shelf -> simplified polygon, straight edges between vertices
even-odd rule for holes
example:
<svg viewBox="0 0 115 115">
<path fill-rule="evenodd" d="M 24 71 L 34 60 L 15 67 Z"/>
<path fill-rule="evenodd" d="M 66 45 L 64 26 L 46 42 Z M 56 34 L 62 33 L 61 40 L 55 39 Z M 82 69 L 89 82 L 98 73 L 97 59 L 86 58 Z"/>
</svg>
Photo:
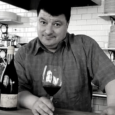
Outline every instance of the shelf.
<svg viewBox="0 0 115 115">
<path fill-rule="evenodd" d="M 93 92 L 92 96 L 95 97 L 99 97 L 106 98 L 108 96 L 104 93 L 97 92 Z"/>
<path fill-rule="evenodd" d="M 17 19 L 15 20 L 11 18 L 12 19 L 8 19 L 0 18 L 0 23 L 10 25 L 22 25 L 26 23 L 29 23 L 30 21 L 31 20 L 27 17 L 24 17 L 17 15 Z"/>
<path fill-rule="evenodd" d="M 7 20 L 5 19 L 1 20 L 0 18 L 0 23 L 5 24 L 12 25 L 13 24 L 15 25 L 20 24 L 24 24 L 21 22 L 15 21 L 8 19 Z"/>
<path fill-rule="evenodd" d="M 110 51 L 115 51 L 115 48 L 103 48 L 101 49 L 105 51 L 112 50 Z"/>
<path fill-rule="evenodd" d="M 106 17 L 111 16 L 115 18 L 115 13 L 107 13 L 103 14 L 99 14 L 98 16 L 102 17 Z"/>
<path fill-rule="evenodd" d="M 115 13 L 106 13 L 104 14 L 99 14 L 98 16 L 102 18 L 107 19 L 109 17 L 110 19 L 110 17 L 114 19 L 115 21 Z"/>
<path fill-rule="evenodd" d="M 0 47 L 0 49 L 7 49 L 7 47 Z"/>
</svg>

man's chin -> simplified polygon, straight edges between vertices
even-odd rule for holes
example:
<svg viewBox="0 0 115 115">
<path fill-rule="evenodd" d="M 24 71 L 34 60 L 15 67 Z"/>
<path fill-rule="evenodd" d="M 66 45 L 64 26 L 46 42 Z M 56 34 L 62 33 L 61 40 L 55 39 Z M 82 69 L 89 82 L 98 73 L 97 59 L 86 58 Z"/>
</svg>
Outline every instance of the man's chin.
<svg viewBox="0 0 115 115">
<path fill-rule="evenodd" d="M 51 49 L 56 49 L 57 47 L 57 45 L 51 44 L 47 44 L 46 46 L 45 44 L 46 48 Z"/>
</svg>

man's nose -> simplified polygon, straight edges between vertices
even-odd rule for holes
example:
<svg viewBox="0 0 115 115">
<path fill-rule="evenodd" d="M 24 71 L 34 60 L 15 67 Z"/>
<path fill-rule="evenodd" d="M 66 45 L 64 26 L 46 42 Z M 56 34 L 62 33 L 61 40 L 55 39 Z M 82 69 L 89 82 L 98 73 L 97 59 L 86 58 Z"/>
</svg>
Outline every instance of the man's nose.
<svg viewBox="0 0 115 115">
<path fill-rule="evenodd" d="M 53 29 L 52 25 L 47 25 L 46 30 L 47 31 L 45 31 L 47 35 L 49 35 L 53 33 Z"/>
</svg>

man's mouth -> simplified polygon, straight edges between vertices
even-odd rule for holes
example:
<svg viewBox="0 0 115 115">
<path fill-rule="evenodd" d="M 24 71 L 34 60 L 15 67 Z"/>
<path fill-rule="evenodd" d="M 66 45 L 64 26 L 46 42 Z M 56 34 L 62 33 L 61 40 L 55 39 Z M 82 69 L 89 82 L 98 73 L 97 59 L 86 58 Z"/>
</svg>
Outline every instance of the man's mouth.
<svg viewBox="0 0 115 115">
<path fill-rule="evenodd" d="M 51 37 L 47 36 L 43 36 L 48 40 L 50 40 L 55 38 L 55 36 L 49 36 Z"/>
</svg>

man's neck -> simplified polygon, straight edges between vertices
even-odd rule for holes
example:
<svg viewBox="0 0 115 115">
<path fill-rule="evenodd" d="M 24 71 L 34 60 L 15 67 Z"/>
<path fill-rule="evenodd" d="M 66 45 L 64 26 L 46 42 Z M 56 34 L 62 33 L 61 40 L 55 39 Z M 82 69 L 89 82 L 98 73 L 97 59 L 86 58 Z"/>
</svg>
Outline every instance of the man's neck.
<svg viewBox="0 0 115 115">
<path fill-rule="evenodd" d="M 54 48 L 48 48 L 49 51 L 53 53 L 56 52 L 57 48 L 58 47 Z"/>
</svg>

